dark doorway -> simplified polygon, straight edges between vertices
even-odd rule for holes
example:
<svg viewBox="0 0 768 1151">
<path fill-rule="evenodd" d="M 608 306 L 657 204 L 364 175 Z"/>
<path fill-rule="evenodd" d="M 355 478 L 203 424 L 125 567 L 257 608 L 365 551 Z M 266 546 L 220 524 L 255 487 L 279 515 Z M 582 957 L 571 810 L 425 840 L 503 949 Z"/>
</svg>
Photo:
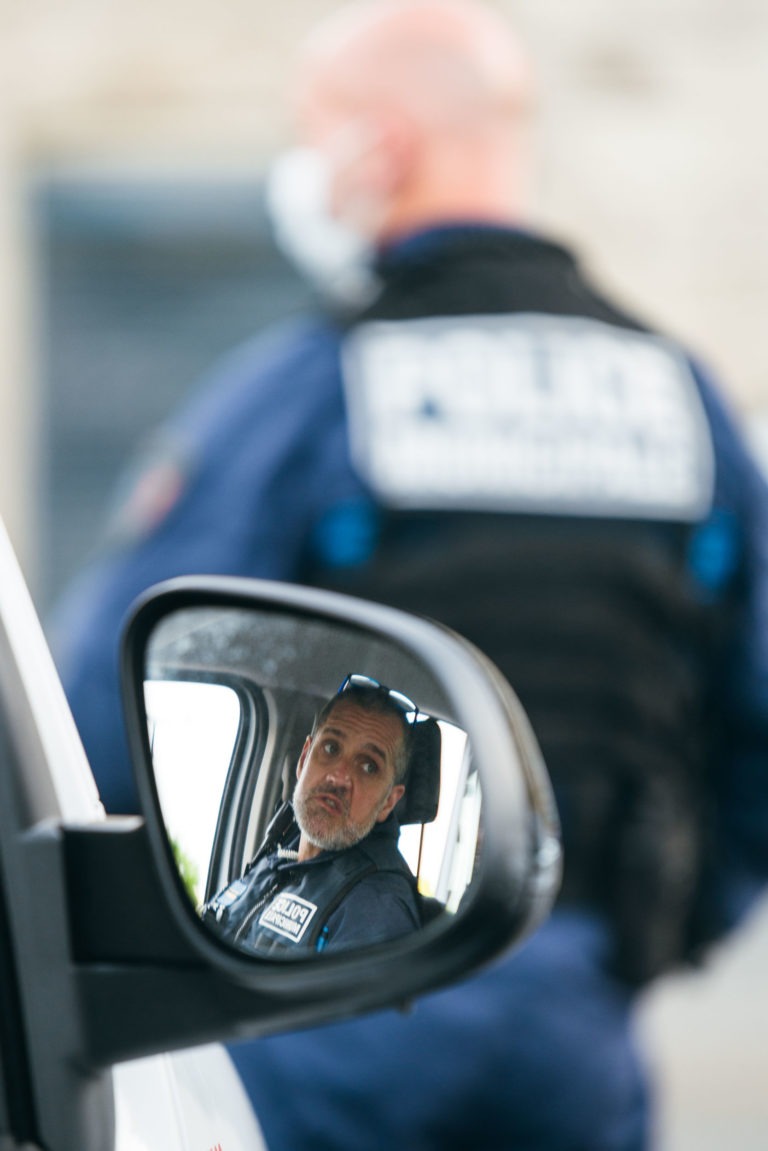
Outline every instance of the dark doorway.
<svg viewBox="0 0 768 1151">
<path fill-rule="evenodd" d="M 272 243 L 258 180 L 144 180 L 55 175 L 37 183 L 34 198 L 42 309 L 43 431 L 39 554 L 42 561 L 36 596 L 39 608 L 45 612 L 96 547 L 118 476 L 148 429 L 157 424 L 227 350 L 263 327 L 306 306 L 311 294 Z"/>
</svg>

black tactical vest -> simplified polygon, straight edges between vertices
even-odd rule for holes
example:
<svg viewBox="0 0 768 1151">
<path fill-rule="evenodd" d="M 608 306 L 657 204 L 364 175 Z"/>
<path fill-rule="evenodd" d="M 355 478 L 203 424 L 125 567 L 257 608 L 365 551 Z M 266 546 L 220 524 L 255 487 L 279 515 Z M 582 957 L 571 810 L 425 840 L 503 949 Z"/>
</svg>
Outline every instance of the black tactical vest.
<svg viewBox="0 0 768 1151">
<path fill-rule="evenodd" d="M 414 879 L 397 851 L 394 834 L 382 825 L 376 825 L 374 831 L 358 845 L 336 852 L 327 852 L 307 862 L 300 862 L 279 851 L 277 842 L 267 853 L 260 852 L 244 876 L 234 881 L 209 901 L 202 917 L 222 939 L 233 945 L 263 957 L 289 954 L 294 956 L 322 950 L 329 919 L 357 884 L 376 872 L 387 872 L 393 890 L 401 894 L 405 903 L 413 902 L 414 926 L 418 926 L 417 897 Z M 290 824 L 286 842 L 298 842 L 295 824 Z"/>
<path fill-rule="evenodd" d="M 711 860 L 709 771 L 723 735 L 713 727 L 711 668 L 716 658 L 727 606 L 704 599 L 689 573 L 686 553 L 695 524 L 707 515 L 706 481 L 685 470 L 698 428 L 689 441 L 674 440 L 678 429 L 665 372 L 687 371 L 649 332 L 595 293 L 563 248 L 502 230 L 447 234 L 438 247 L 381 267 L 383 288 L 376 302 L 350 325 L 349 342 L 370 331 L 386 338 L 378 370 L 392 372 L 381 392 L 423 388 L 422 441 L 412 441 L 399 469 L 397 430 L 352 451 L 381 508 L 377 545 L 364 564 L 338 569 L 316 558 L 307 580 L 441 620 L 469 638 L 490 656 L 510 681 L 530 716 L 554 784 L 563 826 L 565 871 L 562 900 L 596 906 L 609 915 L 615 928 L 617 970 L 628 982 L 641 983 L 692 954 L 720 928 L 707 920 L 705 875 Z M 488 340 L 507 344 L 461 399 L 468 422 L 474 419 L 473 398 L 491 395 L 499 420 L 524 421 L 530 412 L 514 389 L 528 387 L 543 453 L 574 454 L 563 462 L 546 454 L 516 467 L 530 447 L 519 431 L 510 431 L 512 460 L 503 457 L 503 439 L 488 445 L 487 466 L 470 461 L 452 496 L 453 470 L 461 472 L 440 426 L 431 435 L 429 419 L 444 416 L 417 372 L 410 380 L 407 339 L 415 330 L 424 364 L 429 363 L 432 328 L 410 322 L 433 317 L 472 317 L 454 355 L 482 357 Z M 650 445 L 650 468 L 631 440 L 634 415 L 610 410 L 613 393 L 638 406 L 638 438 Z M 548 441 L 548 385 L 560 407 L 551 409 L 569 434 Z M 594 479 L 574 445 L 580 435 L 605 474 Z M 580 378 L 582 361 L 605 374 L 605 401 L 588 378 Z M 665 479 L 667 430 L 679 459 Z M 347 378 L 350 412 L 358 401 L 354 362 Z M 437 325 L 433 337 L 450 349 L 451 327 Z M 450 355 L 435 355 L 436 373 L 451 372 Z M 696 395 L 678 425 L 696 424 Z M 573 396 L 573 436 L 561 409 Z M 537 376 L 536 351 L 541 346 L 549 358 Z M 592 396 L 590 411 L 579 410 L 580 395 Z M 626 357 L 633 388 L 620 379 Z M 611 444 L 614 418 L 624 441 Z M 643 475 L 648 474 L 649 505 L 644 508 Z M 643 409 L 645 382 L 655 397 Z M 603 480 L 615 489 L 603 500 Z M 616 478 L 627 463 L 626 486 Z M 510 318 L 508 333 L 498 317 Z"/>
</svg>

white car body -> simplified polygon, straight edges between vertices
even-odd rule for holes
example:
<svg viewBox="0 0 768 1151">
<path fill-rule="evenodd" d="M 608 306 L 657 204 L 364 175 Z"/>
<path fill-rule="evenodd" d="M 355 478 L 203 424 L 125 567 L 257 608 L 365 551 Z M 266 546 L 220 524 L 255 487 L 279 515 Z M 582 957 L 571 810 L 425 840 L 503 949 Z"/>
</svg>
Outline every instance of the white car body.
<svg viewBox="0 0 768 1151">
<path fill-rule="evenodd" d="M 217 1044 L 165 1056 L 152 1057 L 117 1066 L 113 1071 L 116 1111 L 116 1151 L 239 1151 L 262 1151 L 266 1145 L 247 1096 L 226 1051 Z"/>
<path fill-rule="evenodd" d="M 266 1146 L 246 1094 L 225 1049 L 215 1044 L 171 1054 L 150 1057 L 115 1066 L 112 1072 L 115 1101 L 116 1134 L 115 1151 L 261 1151 Z M 3 659 L 0 668 L 0 686 L 12 691 L 9 657 L 25 690 L 30 723 L 28 730 L 30 746 L 39 740 L 39 749 L 45 757 L 62 818 L 70 823 L 85 824 L 106 819 L 91 772 L 33 604 L 5 529 L 0 521 L 0 617 L 3 627 Z"/>
</svg>

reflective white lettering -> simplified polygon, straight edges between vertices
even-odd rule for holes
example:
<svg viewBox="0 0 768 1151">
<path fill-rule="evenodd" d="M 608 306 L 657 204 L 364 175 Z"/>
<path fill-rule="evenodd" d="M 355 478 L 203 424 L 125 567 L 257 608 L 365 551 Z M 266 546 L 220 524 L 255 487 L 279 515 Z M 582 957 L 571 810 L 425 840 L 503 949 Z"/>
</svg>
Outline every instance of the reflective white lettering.
<svg viewBox="0 0 768 1151">
<path fill-rule="evenodd" d="M 525 510 L 695 519 L 706 513 L 713 491 L 713 458 L 708 426 L 689 366 L 675 350 L 660 339 L 587 320 L 537 316 L 496 316 L 365 324 L 351 336 L 344 359 L 353 453 L 357 466 L 385 502 L 401 506 Z"/>
<path fill-rule="evenodd" d="M 318 907 L 299 896 L 288 893 L 281 893 L 275 897 L 262 913 L 259 919 L 259 925 L 277 933 L 295 942 L 300 942 Z"/>
</svg>

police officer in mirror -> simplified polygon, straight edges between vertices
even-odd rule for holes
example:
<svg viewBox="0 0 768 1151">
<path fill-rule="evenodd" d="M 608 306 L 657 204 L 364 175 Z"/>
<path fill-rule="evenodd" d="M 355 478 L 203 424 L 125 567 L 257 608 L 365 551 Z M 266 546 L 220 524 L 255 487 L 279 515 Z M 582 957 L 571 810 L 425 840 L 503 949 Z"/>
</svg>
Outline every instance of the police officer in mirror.
<svg viewBox="0 0 768 1151">
<path fill-rule="evenodd" d="M 411 732 L 418 711 L 412 701 L 366 677 L 348 675 L 337 694 L 321 708 L 304 743 L 296 769 L 297 782 L 291 802 L 280 809 L 247 872 L 211 899 L 203 910 L 203 918 L 224 940 L 247 951 L 279 955 L 358 948 L 406 935 L 421 925 L 415 880 L 397 847 L 398 823 L 393 811 L 405 792 Z"/>
</svg>

